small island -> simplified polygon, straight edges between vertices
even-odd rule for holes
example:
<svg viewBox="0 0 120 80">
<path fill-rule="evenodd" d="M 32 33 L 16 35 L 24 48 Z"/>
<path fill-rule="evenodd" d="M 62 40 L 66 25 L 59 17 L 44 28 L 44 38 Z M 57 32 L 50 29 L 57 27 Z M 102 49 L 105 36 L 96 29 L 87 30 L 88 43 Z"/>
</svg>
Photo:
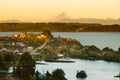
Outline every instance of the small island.
<svg viewBox="0 0 120 80">
<path fill-rule="evenodd" d="M 113 77 L 120 78 L 120 72 L 118 75 L 117 75 Z"/>
<path fill-rule="evenodd" d="M 83 70 L 79 71 L 81 72 L 77 71 L 76 77 L 79 78 L 86 78 L 87 76 L 86 72 Z"/>
</svg>

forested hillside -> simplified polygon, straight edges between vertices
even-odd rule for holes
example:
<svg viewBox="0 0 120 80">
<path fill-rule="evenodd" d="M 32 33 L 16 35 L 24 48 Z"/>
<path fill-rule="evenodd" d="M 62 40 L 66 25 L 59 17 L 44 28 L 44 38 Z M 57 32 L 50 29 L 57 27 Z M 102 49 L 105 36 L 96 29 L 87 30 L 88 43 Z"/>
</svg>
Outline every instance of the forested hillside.
<svg viewBox="0 0 120 80">
<path fill-rule="evenodd" d="M 106 25 L 96 24 L 80 23 L 0 23 L 0 31 L 3 32 L 10 32 L 8 31 L 13 32 L 18 32 L 16 31 L 21 32 L 37 32 L 41 31 L 40 32 L 45 30 L 49 30 L 53 32 L 119 32 L 120 30 L 120 25 L 115 24 L 113 25 Z"/>
</svg>

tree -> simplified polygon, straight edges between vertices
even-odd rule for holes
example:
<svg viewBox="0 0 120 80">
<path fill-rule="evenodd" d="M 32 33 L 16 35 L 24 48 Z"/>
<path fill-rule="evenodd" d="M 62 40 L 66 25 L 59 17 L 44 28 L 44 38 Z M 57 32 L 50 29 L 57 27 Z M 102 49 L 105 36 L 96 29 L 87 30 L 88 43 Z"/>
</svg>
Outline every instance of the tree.
<svg viewBox="0 0 120 80">
<path fill-rule="evenodd" d="M 51 75 L 48 70 L 46 73 L 47 78 L 49 78 Z"/>
<path fill-rule="evenodd" d="M 52 77 L 56 79 L 54 80 L 68 80 L 65 78 L 65 74 L 63 70 L 61 69 L 57 69 L 52 72 Z"/>
<path fill-rule="evenodd" d="M 12 67 L 15 62 L 15 59 L 14 61 L 15 57 L 13 53 L 8 53 L 10 52 L 4 54 L 4 59 L 10 67 L 12 64 Z"/>
<path fill-rule="evenodd" d="M 102 49 L 104 50 L 109 50 L 109 47 L 105 47 L 105 48 Z"/>
<path fill-rule="evenodd" d="M 22 54 L 19 62 L 19 66 L 18 66 L 21 71 L 22 72 L 19 72 L 22 78 L 25 78 L 25 80 L 29 80 L 32 75 L 33 77 L 35 70 L 35 62 L 31 55 L 27 52 L 23 53 L 25 54 Z"/>
<path fill-rule="evenodd" d="M 5 64 L 4 58 L 2 54 L 0 54 L 0 73 L 3 69 Z"/>
<path fill-rule="evenodd" d="M 39 80 L 39 76 L 40 72 L 37 70 L 35 73 L 36 80 Z"/>
<path fill-rule="evenodd" d="M 3 74 L 6 75 L 8 71 L 8 66 L 5 60 L 4 55 L 0 53 L 0 74 Z M 1 75 L 0 76 L 1 78 Z"/>
<path fill-rule="evenodd" d="M 118 53 L 120 53 L 120 46 L 118 49 Z"/>
<path fill-rule="evenodd" d="M 77 78 L 86 78 L 87 76 L 86 72 L 83 70 L 79 71 L 81 72 L 78 71 L 76 75 Z"/>
<path fill-rule="evenodd" d="M 42 34 L 46 35 L 47 36 L 51 36 L 51 32 L 48 30 L 44 30 Z"/>
</svg>

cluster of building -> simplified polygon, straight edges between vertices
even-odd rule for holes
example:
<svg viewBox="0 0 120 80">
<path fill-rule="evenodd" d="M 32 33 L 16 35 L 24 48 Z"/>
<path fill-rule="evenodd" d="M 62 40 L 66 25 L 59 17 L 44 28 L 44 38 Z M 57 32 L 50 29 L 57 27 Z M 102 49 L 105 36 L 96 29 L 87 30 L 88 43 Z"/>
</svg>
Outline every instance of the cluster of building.
<svg viewBox="0 0 120 80">
<path fill-rule="evenodd" d="M 11 37 L 15 38 L 13 37 L 20 38 L 29 38 L 33 37 L 34 38 L 41 39 L 48 40 L 48 36 L 43 33 L 33 34 L 35 33 L 27 33 L 23 32 L 19 34 L 13 34 Z"/>
<path fill-rule="evenodd" d="M 34 52 L 34 54 L 37 48 L 38 50 L 38 47 L 43 46 L 42 48 L 44 48 L 48 49 L 48 52 L 52 54 L 56 53 L 60 53 L 62 51 L 60 50 L 65 50 L 68 46 L 67 42 L 70 42 L 74 40 L 70 38 L 61 38 L 60 36 L 56 38 L 53 38 L 53 37 L 50 32 L 36 33 L 37 34 L 31 33 L 23 33 L 23 32 L 19 34 L 14 34 L 10 36 L 4 36 L 0 37 L 0 52 L 1 52 L 3 51 L 16 53 L 21 55 L 23 53 L 26 51 L 32 53 Z M 27 44 L 23 41 L 21 40 L 27 39 L 25 38 L 34 40 L 37 39 L 39 41 L 43 40 L 42 41 L 44 42 L 40 44 L 42 45 L 40 45 L 37 47 L 36 47 L 32 45 L 31 46 L 25 45 Z M 45 42 L 53 42 L 53 44 L 49 45 L 43 43 Z M 72 52 L 73 51 L 76 49 L 71 48 Z M 77 45 L 71 45 L 75 47 Z M 57 45 L 55 48 L 54 44 Z"/>
<path fill-rule="evenodd" d="M 31 45 L 32 46 L 27 46 L 25 42 L 19 39 L 23 39 L 24 40 L 26 38 L 31 39 L 29 38 L 33 38 L 33 40 L 36 39 L 48 40 L 49 39 L 48 36 L 47 36 L 43 34 L 35 34 L 35 35 L 32 33 L 28 33 L 30 34 L 24 33 L 23 32 L 19 34 L 14 34 L 10 36 L 1 36 L 0 39 L 0 52 L 6 51 L 7 52 L 11 52 L 15 53 L 20 54 L 24 53 L 26 51 L 30 52 L 34 50 L 35 47 Z"/>
</svg>

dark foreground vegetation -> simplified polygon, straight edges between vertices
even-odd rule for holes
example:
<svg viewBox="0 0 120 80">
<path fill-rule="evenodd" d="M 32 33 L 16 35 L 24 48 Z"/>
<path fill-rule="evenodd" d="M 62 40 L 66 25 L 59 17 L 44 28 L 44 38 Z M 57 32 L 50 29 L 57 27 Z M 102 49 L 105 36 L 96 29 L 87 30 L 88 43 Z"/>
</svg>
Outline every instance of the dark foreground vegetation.
<svg viewBox="0 0 120 80">
<path fill-rule="evenodd" d="M 13 55 L 8 53 L 4 54 L 0 54 L 0 80 L 68 80 L 65 78 L 65 74 L 63 70 L 61 69 L 57 69 L 55 70 L 51 73 L 48 72 L 48 71 L 44 73 L 40 73 L 37 69 L 37 71 L 35 71 L 35 61 L 30 54 L 31 53 L 26 52 L 25 53 L 20 56 L 21 55 Z M 9 68 L 12 67 L 13 67 L 13 72 L 9 72 Z"/>
<path fill-rule="evenodd" d="M 3 32 L 39 32 L 39 31 L 41 32 L 47 29 L 47 30 L 51 30 L 53 32 L 119 32 L 120 30 L 120 25 L 116 24 L 110 25 L 103 25 L 95 23 L 94 24 L 90 23 L 92 24 L 88 23 L 0 23 L 0 31 Z"/>
</svg>

